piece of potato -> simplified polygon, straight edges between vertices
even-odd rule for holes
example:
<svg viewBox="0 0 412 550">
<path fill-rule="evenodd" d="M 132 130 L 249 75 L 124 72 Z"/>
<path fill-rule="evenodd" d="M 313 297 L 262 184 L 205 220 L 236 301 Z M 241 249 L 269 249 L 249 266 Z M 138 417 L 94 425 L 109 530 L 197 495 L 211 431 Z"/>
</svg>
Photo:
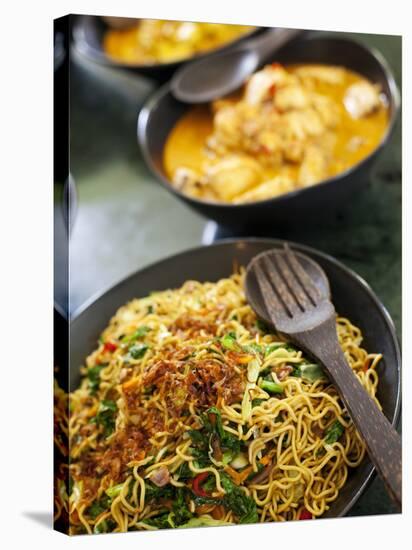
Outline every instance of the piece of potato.
<svg viewBox="0 0 412 550">
<path fill-rule="evenodd" d="M 294 184 L 291 178 L 284 176 L 278 176 L 270 180 L 264 182 L 250 190 L 236 197 L 233 202 L 237 204 L 258 201 L 268 199 L 292 191 L 294 188 Z"/>
<path fill-rule="evenodd" d="M 224 201 L 230 201 L 236 196 L 257 185 L 261 179 L 262 175 L 260 166 L 256 161 L 249 157 L 243 156 L 231 156 L 220 161 L 208 169 L 207 174 L 207 182 L 219 198 Z"/>
<path fill-rule="evenodd" d="M 307 147 L 305 153 L 303 161 L 299 170 L 298 178 L 298 182 L 301 187 L 306 187 L 322 181 L 327 176 L 327 167 L 325 153 L 318 147 L 312 145 Z"/>
</svg>

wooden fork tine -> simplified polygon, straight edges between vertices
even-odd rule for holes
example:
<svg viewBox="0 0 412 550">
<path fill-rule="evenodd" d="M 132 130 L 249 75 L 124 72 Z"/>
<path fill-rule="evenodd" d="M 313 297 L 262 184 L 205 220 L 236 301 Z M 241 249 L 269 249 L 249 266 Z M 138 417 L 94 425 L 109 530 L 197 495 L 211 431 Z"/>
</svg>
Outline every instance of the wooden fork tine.
<svg viewBox="0 0 412 550">
<path fill-rule="evenodd" d="M 321 296 L 319 290 L 313 282 L 307 273 L 302 267 L 296 256 L 289 246 L 285 242 L 284 248 L 286 256 L 291 268 L 297 279 L 310 298 L 314 305 L 316 304 Z"/>
<path fill-rule="evenodd" d="M 255 272 L 257 280 L 261 293 L 264 302 L 269 314 L 269 316 L 276 320 L 280 314 L 278 313 L 285 309 L 279 300 L 276 295 L 270 283 L 258 260 L 255 264 Z"/>
<path fill-rule="evenodd" d="M 301 311 L 293 295 L 288 287 L 285 283 L 282 277 L 274 255 L 268 255 L 263 256 L 263 259 L 269 279 L 273 286 L 276 290 L 278 295 L 289 315 L 292 316 Z"/>
<path fill-rule="evenodd" d="M 296 301 L 302 310 L 303 311 L 310 307 L 313 307 L 312 302 L 308 295 L 304 290 L 298 278 L 286 260 L 284 252 L 280 252 L 275 254 L 277 266 L 279 270 L 282 274 L 285 281 Z"/>
</svg>

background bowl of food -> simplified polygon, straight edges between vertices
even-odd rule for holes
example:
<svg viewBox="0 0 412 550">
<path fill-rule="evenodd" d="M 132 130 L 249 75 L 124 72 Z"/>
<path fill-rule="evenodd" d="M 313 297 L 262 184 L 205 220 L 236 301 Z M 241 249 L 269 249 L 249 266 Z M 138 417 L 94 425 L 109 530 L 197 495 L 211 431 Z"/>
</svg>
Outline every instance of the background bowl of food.
<svg viewBox="0 0 412 550">
<path fill-rule="evenodd" d="M 121 346 L 124 339 L 118 342 L 115 335 L 124 332 L 124 324 L 133 323 L 136 318 L 147 324 L 155 323 L 157 314 L 165 316 L 163 299 L 178 309 L 170 309 L 173 323 L 163 320 L 169 326 L 177 326 L 194 330 L 197 325 L 188 323 L 188 315 L 182 317 L 186 324 L 177 323 L 183 302 L 191 304 L 191 316 L 200 315 L 198 301 L 202 283 L 215 283 L 229 277 L 241 267 L 246 267 L 250 260 L 263 251 L 284 245 L 280 241 L 265 239 L 243 239 L 221 242 L 211 246 L 189 250 L 158 262 L 132 275 L 75 313 L 70 325 L 70 391 L 75 391 L 80 382 L 80 365 L 87 365 L 93 375 L 93 361 L 100 361 L 100 353 L 106 354 L 103 363 L 107 363 L 108 355 Z M 383 411 L 390 421 L 396 426 L 400 409 L 400 376 L 401 360 L 399 347 L 393 323 L 386 309 L 370 288 L 360 277 L 333 258 L 306 246 L 290 243 L 291 248 L 298 253 L 303 253 L 320 264 L 329 279 L 332 299 L 338 314 L 349 321 L 354 348 L 360 346 L 365 350 L 356 371 L 369 388 L 373 386 Z M 318 517 L 337 517 L 347 514 L 372 479 L 374 468 L 366 456 L 359 464 L 348 469 L 348 476 L 328 506 Z M 209 298 L 204 305 L 210 312 L 214 302 L 213 288 L 209 285 L 206 293 Z M 172 301 L 173 290 L 183 286 L 179 300 Z M 230 283 L 230 303 L 237 303 L 234 299 L 235 286 Z M 352 360 L 356 355 L 350 344 L 347 352 Z M 148 332 L 152 342 L 151 346 L 156 346 L 153 334 Z M 223 289 L 228 283 L 224 281 L 219 296 L 225 295 Z M 168 291 L 163 295 L 158 295 L 155 291 Z M 222 302 L 218 314 L 223 315 Z M 236 311 L 245 312 L 245 305 Z M 102 333 L 109 323 L 111 328 Z M 87 396 L 87 383 L 83 388 Z M 133 301 L 142 297 L 142 302 Z M 139 315 L 144 310 L 146 316 Z"/>
<path fill-rule="evenodd" d="M 370 169 L 390 137 L 399 105 L 399 95 L 392 72 L 380 54 L 353 40 L 315 36 L 295 40 L 270 56 L 259 70 L 251 76 L 240 92 L 207 104 L 192 106 L 178 101 L 171 93 L 170 85 L 166 84 L 150 98 L 140 113 L 138 123 L 138 139 L 146 162 L 161 183 L 178 198 L 205 216 L 227 226 L 282 223 L 296 217 L 317 219 L 320 212 L 342 206 L 368 182 Z"/>
<path fill-rule="evenodd" d="M 118 17 L 81 15 L 76 18 L 73 28 L 73 39 L 76 50 L 91 61 L 108 66 L 129 69 L 161 81 L 166 81 L 181 64 L 193 59 L 197 59 L 212 52 L 222 51 L 249 36 L 262 32 L 265 29 L 242 25 L 203 23 L 184 21 L 172 21 Z"/>
</svg>

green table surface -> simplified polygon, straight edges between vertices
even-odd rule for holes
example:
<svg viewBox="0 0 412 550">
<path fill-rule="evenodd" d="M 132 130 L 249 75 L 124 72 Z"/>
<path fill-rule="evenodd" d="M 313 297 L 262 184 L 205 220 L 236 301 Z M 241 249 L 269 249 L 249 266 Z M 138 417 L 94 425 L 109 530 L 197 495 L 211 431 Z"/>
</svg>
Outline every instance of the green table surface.
<svg viewBox="0 0 412 550">
<path fill-rule="evenodd" d="M 150 263 L 184 249 L 202 244 L 207 220 L 179 202 L 156 182 L 143 161 L 136 140 L 136 123 L 139 109 L 157 85 L 136 75 L 91 64 L 72 52 L 70 74 L 70 169 L 76 183 L 78 200 L 70 242 L 70 311 L 74 311 L 94 295 L 111 286 L 121 279 Z M 395 322 L 399 336 L 401 328 L 401 125 L 399 119 L 390 142 L 376 163 L 368 192 L 356 197 L 342 216 L 330 222 L 329 227 L 298 227 L 288 235 L 290 239 L 308 244 L 333 255 L 366 279 L 387 307 Z M 344 36 L 351 36 L 379 50 L 390 64 L 400 88 L 401 82 L 401 37 L 339 33 Z M 394 513 L 394 509 L 380 481 L 377 477 L 352 510 L 350 515 Z"/>
</svg>

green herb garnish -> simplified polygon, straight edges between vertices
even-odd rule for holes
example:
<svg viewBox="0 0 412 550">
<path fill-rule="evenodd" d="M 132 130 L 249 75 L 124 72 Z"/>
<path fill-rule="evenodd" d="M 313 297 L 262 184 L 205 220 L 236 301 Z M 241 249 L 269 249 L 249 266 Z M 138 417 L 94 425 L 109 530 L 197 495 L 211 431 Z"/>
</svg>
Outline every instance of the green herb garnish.
<svg viewBox="0 0 412 550">
<path fill-rule="evenodd" d="M 111 499 L 106 495 L 104 496 L 98 500 L 96 500 L 87 508 L 86 512 L 92 519 L 96 519 L 100 514 L 104 512 L 109 508 L 111 501 Z"/>
<path fill-rule="evenodd" d="M 100 382 L 100 373 L 102 369 L 106 366 L 108 365 L 104 364 L 100 364 L 102 365 L 98 365 L 88 368 L 87 372 L 87 376 L 89 384 L 89 391 L 90 395 L 95 395 L 97 392 L 99 388 Z"/>
<path fill-rule="evenodd" d="M 239 345 L 236 340 L 236 335 L 234 332 L 230 332 L 222 337 L 220 341 L 223 347 L 231 351 L 241 351 L 241 347 Z"/>
<path fill-rule="evenodd" d="M 122 343 L 132 343 L 139 339 L 144 337 L 151 329 L 147 326 L 140 326 L 135 332 L 130 335 L 126 336 L 122 338 Z"/>
<path fill-rule="evenodd" d="M 148 345 L 141 343 L 137 343 L 135 344 L 129 348 L 129 352 L 132 358 L 134 359 L 138 359 L 142 358 L 145 354 L 149 347 Z"/>
<path fill-rule="evenodd" d="M 220 476 L 222 485 L 226 493 L 223 499 L 223 505 L 228 509 L 232 510 L 237 517 L 240 523 L 254 523 L 258 521 L 258 515 L 255 501 L 250 496 L 249 498 L 242 489 L 235 485 L 227 474 L 221 472 Z"/>
<path fill-rule="evenodd" d="M 103 426 L 103 432 L 105 437 L 108 437 L 115 429 L 117 406 L 115 402 L 111 400 L 102 400 L 99 407 L 97 415 L 90 421 L 95 423 L 99 426 Z"/>
<path fill-rule="evenodd" d="M 332 444 L 338 441 L 338 440 L 342 435 L 344 431 L 344 428 L 342 424 L 337 420 L 325 431 L 325 435 L 324 442 L 327 444 Z"/>
</svg>

